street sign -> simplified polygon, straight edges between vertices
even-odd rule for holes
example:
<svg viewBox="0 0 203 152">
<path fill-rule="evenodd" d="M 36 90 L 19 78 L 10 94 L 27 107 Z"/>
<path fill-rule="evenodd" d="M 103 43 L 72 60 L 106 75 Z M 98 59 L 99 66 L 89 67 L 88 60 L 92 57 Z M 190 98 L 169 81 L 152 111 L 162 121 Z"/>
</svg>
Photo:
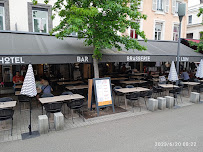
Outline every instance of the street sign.
<svg viewBox="0 0 203 152">
<path fill-rule="evenodd" d="M 110 78 L 94 78 L 93 80 L 94 84 L 95 96 L 97 111 L 97 115 L 99 116 L 99 108 L 110 106 L 112 106 L 113 112 L 115 112 L 114 107 L 113 99 L 112 95 L 112 91 Z"/>
</svg>

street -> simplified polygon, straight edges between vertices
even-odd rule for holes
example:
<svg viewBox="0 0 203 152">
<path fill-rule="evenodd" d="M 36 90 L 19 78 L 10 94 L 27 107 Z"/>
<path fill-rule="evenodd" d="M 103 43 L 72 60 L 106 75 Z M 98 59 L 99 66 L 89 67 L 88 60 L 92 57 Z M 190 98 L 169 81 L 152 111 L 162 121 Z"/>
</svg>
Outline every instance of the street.
<svg viewBox="0 0 203 152">
<path fill-rule="evenodd" d="M 24 141 L 20 140 L 12 142 L 0 143 L 1 152 L 71 152 L 102 152 L 100 151 L 109 152 L 156 152 L 169 152 L 167 151 L 176 152 L 203 152 L 203 104 L 194 104 L 194 105 L 182 108 L 155 112 L 135 117 L 131 117 L 97 124 L 53 133 Z"/>
</svg>

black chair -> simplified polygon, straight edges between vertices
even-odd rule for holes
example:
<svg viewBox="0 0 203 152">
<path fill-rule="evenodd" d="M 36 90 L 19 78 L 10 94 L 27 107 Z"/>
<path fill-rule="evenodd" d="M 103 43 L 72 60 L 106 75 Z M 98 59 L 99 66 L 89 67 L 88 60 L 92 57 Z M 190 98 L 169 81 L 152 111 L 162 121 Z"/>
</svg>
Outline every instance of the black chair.
<svg viewBox="0 0 203 152">
<path fill-rule="evenodd" d="M 118 99 L 118 104 L 120 107 L 120 102 L 119 98 L 120 96 L 124 96 L 124 94 L 116 90 L 117 89 L 121 89 L 123 87 L 119 86 L 115 86 L 113 89 L 113 90 L 115 94 L 115 100 L 117 95 Z"/>
<path fill-rule="evenodd" d="M 66 91 L 61 94 L 62 95 L 72 95 L 74 94 L 70 91 Z M 64 116 L 65 114 L 65 104 L 64 106 Z M 65 103 L 67 103 L 67 101 L 62 102 Z"/>
<path fill-rule="evenodd" d="M 126 85 L 126 88 L 134 88 L 134 86 L 132 85 Z"/>
<path fill-rule="evenodd" d="M 171 90 L 169 90 L 169 93 L 173 94 L 174 100 L 176 100 L 176 101 L 178 105 L 178 99 L 177 101 L 178 97 L 179 94 L 180 98 L 182 103 L 182 99 L 181 94 L 182 89 L 180 86 L 179 88 L 175 88 Z"/>
<path fill-rule="evenodd" d="M 154 90 L 148 90 L 150 91 L 145 91 L 140 93 L 140 97 L 142 97 L 144 99 L 146 107 L 147 109 L 147 105 L 146 98 L 148 99 L 152 97 L 153 91 Z"/>
<path fill-rule="evenodd" d="M 9 97 L 2 97 L 4 98 L 0 98 L 0 102 L 4 102 L 13 101 L 13 99 Z"/>
<path fill-rule="evenodd" d="M 161 95 L 161 92 L 162 94 L 164 90 L 163 89 L 163 88 L 154 86 L 153 89 L 153 94 L 156 95 L 158 95 L 153 97 L 158 97 L 156 96 Z"/>
<path fill-rule="evenodd" d="M 14 110 L 9 108 L 7 109 L 0 109 L 0 121 L 4 121 L 10 119 L 11 119 L 11 135 L 12 137 L 13 124 L 13 120 Z"/>
<path fill-rule="evenodd" d="M 48 119 L 49 121 L 50 113 L 54 113 L 61 112 L 62 107 L 63 103 L 61 102 L 56 102 L 52 103 L 48 103 L 44 104 L 45 110 L 48 117 Z M 49 123 L 49 129 L 50 127 L 50 121 Z"/>
<path fill-rule="evenodd" d="M 82 111 L 83 122 L 84 120 L 85 122 L 83 112 L 83 107 L 84 99 L 80 99 L 78 100 L 73 100 L 67 103 L 67 105 L 70 109 L 71 111 L 72 121 L 74 124 L 73 117 L 73 110 L 78 110 L 79 117 L 80 116 Z"/>
<path fill-rule="evenodd" d="M 44 94 L 40 97 L 43 98 L 50 97 L 54 97 L 54 95 L 52 94 Z M 42 115 L 43 113 L 43 104 L 41 102 L 42 111 Z"/>
<path fill-rule="evenodd" d="M 24 95 L 19 95 L 18 98 L 19 103 L 20 107 L 20 114 L 21 112 L 21 103 L 25 103 L 30 102 L 30 100 L 28 96 Z"/>
<path fill-rule="evenodd" d="M 133 92 L 133 93 L 126 95 L 126 99 L 128 99 L 131 103 L 131 105 L 134 113 L 134 102 L 137 101 L 139 108 L 140 106 L 140 112 L 141 110 L 141 106 L 139 100 L 140 96 L 140 92 Z"/>
<path fill-rule="evenodd" d="M 62 95 L 72 95 L 74 94 L 70 91 L 66 91 L 61 94 Z"/>
</svg>

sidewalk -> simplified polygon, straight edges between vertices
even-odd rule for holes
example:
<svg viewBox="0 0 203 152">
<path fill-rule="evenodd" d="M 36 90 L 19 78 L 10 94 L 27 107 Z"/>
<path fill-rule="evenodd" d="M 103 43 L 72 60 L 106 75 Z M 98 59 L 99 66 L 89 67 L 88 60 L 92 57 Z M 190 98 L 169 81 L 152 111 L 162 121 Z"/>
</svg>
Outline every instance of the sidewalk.
<svg viewBox="0 0 203 152">
<path fill-rule="evenodd" d="M 65 123 L 64 130 L 72 129 L 74 128 L 86 126 L 103 122 L 121 119 L 125 118 L 138 116 L 141 115 L 150 114 L 151 112 L 147 110 L 144 104 L 144 99 L 142 102 L 142 108 L 141 113 L 139 109 L 140 108 L 135 108 L 134 114 L 132 111 L 131 106 L 128 105 L 127 110 L 127 112 L 123 112 L 114 114 L 96 117 L 88 119 L 85 120 L 85 122 L 75 114 L 74 119 L 74 124 L 69 116 L 69 120 L 65 118 Z M 21 134 L 27 132 L 28 132 L 29 116 L 29 110 L 23 110 L 20 115 L 19 106 L 19 105 L 15 108 L 14 121 L 13 132 L 13 136 L 10 135 L 10 121 L 7 122 L 6 125 L 9 130 L 0 130 L 0 142 L 4 142 L 17 140 L 21 140 Z M 38 115 L 41 115 L 41 107 L 37 108 L 32 109 L 32 129 L 33 131 L 38 130 Z M 189 98 L 187 98 L 183 97 L 183 103 L 179 103 L 179 106 L 183 107 L 193 105 L 193 103 L 189 102 Z M 57 131 L 55 131 L 53 123 L 51 123 L 51 128 L 48 134 L 51 134 Z M 124 103 L 121 103 L 121 106 L 124 110 Z M 171 110 L 172 111 L 176 109 L 165 109 L 167 110 Z M 162 110 L 157 110 L 160 111 Z"/>
</svg>

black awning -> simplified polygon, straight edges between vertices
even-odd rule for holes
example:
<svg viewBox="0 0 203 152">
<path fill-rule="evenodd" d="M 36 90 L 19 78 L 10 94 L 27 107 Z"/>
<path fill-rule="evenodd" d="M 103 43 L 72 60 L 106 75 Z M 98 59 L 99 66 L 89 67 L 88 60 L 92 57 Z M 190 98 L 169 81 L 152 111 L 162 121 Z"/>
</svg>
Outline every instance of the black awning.
<svg viewBox="0 0 203 152">
<path fill-rule="evenodd" d="M 60 40 L 53 36 L 34 34 L 28 33 L 0 32 L 0 64 L 27 64 L 30 62 L 33 64 L 52 64 L 75 63 L 88 63 L 92 62 L 92 57 L 93 47 L 83 45 L 84 40 L 79 40 L 74 37 L 68 37 L 63 39 L 65 40 Z M 143 40 L 138 40 L 140 44 L 146 46 L 148 50 L 144 51 L 131 50 L 127 51 L 123 46 L 123 51 L 118 51 L 115 49 L 102 49 L 103 57 L 100 62 L 142 62 L 171 61 L 176 60 L 177 48 L 177 42 L 171 41 L 158 41 L 148 40 L 148 42 L 144 42 Z M 180 61 L 197 62 L 203 57 L 203 55 L 194 51 L 194 50 L 182 44 L 181 43 L 180 50 Z"/>
</svg>

